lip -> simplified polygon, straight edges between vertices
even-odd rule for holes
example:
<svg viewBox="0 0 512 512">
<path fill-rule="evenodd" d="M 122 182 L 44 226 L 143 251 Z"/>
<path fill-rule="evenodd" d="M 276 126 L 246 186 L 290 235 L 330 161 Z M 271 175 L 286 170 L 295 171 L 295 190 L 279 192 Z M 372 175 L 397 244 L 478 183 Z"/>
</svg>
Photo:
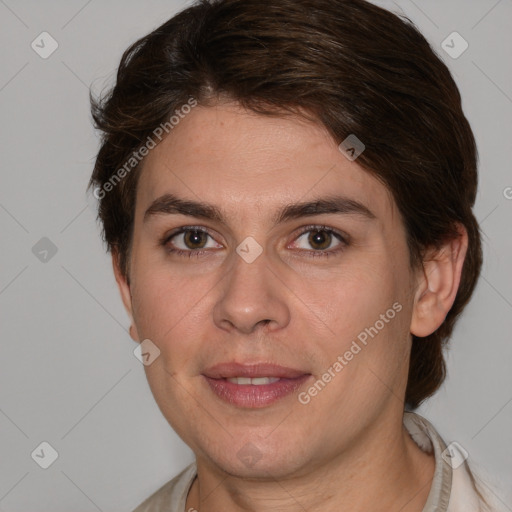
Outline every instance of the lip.
<svg viewBox="0 0 512 512">
<path fill-rule="evenodd" d="M 203 376 L 214 394 L 223 401 L 235 406 L 247 408 L 260 408 L 265 407 L 295 392 L 311 375 L 310 373 L 297 369 L 266 363 L 243 364 L 235 362 L 214 365 L 203 372 Z M 243 385 L 230 382 L 226 379 L 234 377 L 245 377 L 249 378 L 266 377 L 278 378 L 278 382 L 260 385 Z"/>
<path fill-rule="evenodd" d="M 246 377 L 250 378 L 263 377 L 271 377 L 287 379 L 293 379 L 308 374 L 308 372 L 278 365 L 265 363 L 257 363 L 245 364 L 233 362 L 221 363 L 213 366 L 204 371 L 203 375 L 209 378 L 216 379 L 221 379 L 237 377 Z"/>
</svg>

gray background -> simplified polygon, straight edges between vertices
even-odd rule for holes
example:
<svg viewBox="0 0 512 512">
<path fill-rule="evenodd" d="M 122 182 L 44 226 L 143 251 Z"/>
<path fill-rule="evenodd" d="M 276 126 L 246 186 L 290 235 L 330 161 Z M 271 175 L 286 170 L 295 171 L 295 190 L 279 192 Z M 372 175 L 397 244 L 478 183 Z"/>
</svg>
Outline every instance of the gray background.
<svg viewBox="0 0 512 512">
<path fill-rule="evenodd" d="M 0 0 L 0 41 L 2 57 L 0 72 L 0 100 L 2 153 L 0 199 L 1 252 L 0 273 L 1 348 L 0 369 L 0 511 L 124 511 L 135 506 L 192 460 L 192 453 L 176 436 L 159 412 L 150 393 L 141 364 L 133 355 L 136 344 L 127 336 L 128 320 L 117 293 L 109 259 L 100 241 L 93 200 L 84 194 L 99 142 L 89 119 L 88 86 L 97 92 L 112 80 L 123 50 L 136 39 L 155 28 L 185 5 L 182 1 L 28 1 Z M 449 379 L 438 394 L 418 411 L 433 422 L 447 442 L 458 441 L 482 469 L 500 478 L 508 493 L 500 495 L 512 511 L 512 342 L 512 273 L 509 268 L 512 257 L 512 184 L 510 157 L 512 118 L 512 74 L 510 69 L 512 0 L 456 0 L 418 1 L 379 2 L 392 10 L 404 12 L 414 21 L 450 67 L 462 93 L 466 113 L 474 129 L 479 148 L 481 180 L 476 212 L 484 232 L 485 266 L 475 296 L 458 325 L 448 355 Z M 30 455 L 42 441 L 50 442 L 60 456 L 47 470 L 40 468 Z M 469 48 L 455 60 L 446 54 L 440 43 L 455 30 L 469 42 Z M 49 32 L 60 46 L 48 59 L 42 59 L 30 46 L 43 30 Z M 58 250 L 41 261 L 31 249 L 43 237 L 49 238 Z"/>
</svg>

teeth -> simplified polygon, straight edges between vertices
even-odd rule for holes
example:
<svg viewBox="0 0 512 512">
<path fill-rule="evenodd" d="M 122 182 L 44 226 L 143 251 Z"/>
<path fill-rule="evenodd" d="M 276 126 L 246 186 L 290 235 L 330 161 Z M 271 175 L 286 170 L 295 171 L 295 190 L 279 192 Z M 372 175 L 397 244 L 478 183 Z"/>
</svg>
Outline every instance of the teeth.
<svg viewBox="0 0 512 512">
<path fill-rule="evenodd" d="M 279 378 L 267 377 L 250 378 L 244 377 L 235 377 L 233 378 L 228 378 L 227 380 L 232 383 L 240 385 L 261 385 L 270 384 L 276 382 L 280 380 Z"/>
</svg>

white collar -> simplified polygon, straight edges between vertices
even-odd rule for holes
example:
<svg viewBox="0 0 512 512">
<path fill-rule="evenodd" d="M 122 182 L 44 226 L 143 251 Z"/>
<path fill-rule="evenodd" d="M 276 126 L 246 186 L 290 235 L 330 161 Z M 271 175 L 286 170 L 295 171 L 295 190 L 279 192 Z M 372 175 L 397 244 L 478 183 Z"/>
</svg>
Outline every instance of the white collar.
<svg viewBox="0 0 512 512">
<path fill-rule="evenodd" d="M 404 416 L 404 424 L 412 438 L 421 449 L 428 453 L 434 453 L 435 461 L 435 469 L 431 489 L 422 512 L 477 512 L 484 511 L 483 505 L 475 489 L 474 480 L 481 494 L 485 495 L 486 500 L 493 506 L 492 510 L 502 510 L 493 498 L 490 488 L 474 476 L 466 460 L 467 454 L 462 447 L 456 443 L 451 443 L 447 446 L 432 424 L 421 416 L 413 412 L 405 411 Z"/>
</svg>

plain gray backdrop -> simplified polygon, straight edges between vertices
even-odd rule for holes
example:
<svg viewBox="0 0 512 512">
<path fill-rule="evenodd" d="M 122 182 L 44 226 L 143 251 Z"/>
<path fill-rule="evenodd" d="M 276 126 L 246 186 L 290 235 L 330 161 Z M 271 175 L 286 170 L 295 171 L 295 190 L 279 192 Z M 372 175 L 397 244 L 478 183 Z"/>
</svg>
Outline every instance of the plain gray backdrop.
<svg viewBox="0 0 512 512">
<path fill-rule="evenodd" d="M 0 224 L 1 228 L 0 301 L 2 341 L 0 363 L 0 511 L 128 511 L 192 461 L 192 453 L 168 426 L 149 391 L 142 366 L 132 353 L 136 346 L 127 333 L 129 322 L 122 305 L 95 218 L 95 203 L 84 194 L 98 147 L 98 137 L 92 128 L 88 98 L 90 86 L 96 93 L 112 82 L 122 53 L 135 40 L 154 29 L 187 4 L 178 0 L 123 1 L 119 0 L 30 1 L 0 0 L 0 43 L 2 50 L 0 74 L 1 150 Z M 465 112 L 473 127 L 480 154 L 480 187 L 475 211 L 484 234 L 485 265 L 474 297 L 458 324 L 447 356 L 449 377 L 439 392 L 418 410 L 436 426 L 446 442 L 457 441 L 469 452 L 469 461 L 501 481 L 502 499 L 512 511 L 512 333 L 512 176 L 510 168 L 512 125 L 512 77 L 510 56 L 512 49 L 512 0 L 398 0 L 378 4 L 411 18 L 450 68 L 461 90 Z M 457 59 L 447 53 L 441 44 L 456 30 L 469 46 Z M 59 456 L 46 470 L 39 466 L 51 460 L 52 450 L 41 442 L 48 442 Z M 452 45 L 458 53 L 464 46 L 457 35 Z"/>
</svg>

